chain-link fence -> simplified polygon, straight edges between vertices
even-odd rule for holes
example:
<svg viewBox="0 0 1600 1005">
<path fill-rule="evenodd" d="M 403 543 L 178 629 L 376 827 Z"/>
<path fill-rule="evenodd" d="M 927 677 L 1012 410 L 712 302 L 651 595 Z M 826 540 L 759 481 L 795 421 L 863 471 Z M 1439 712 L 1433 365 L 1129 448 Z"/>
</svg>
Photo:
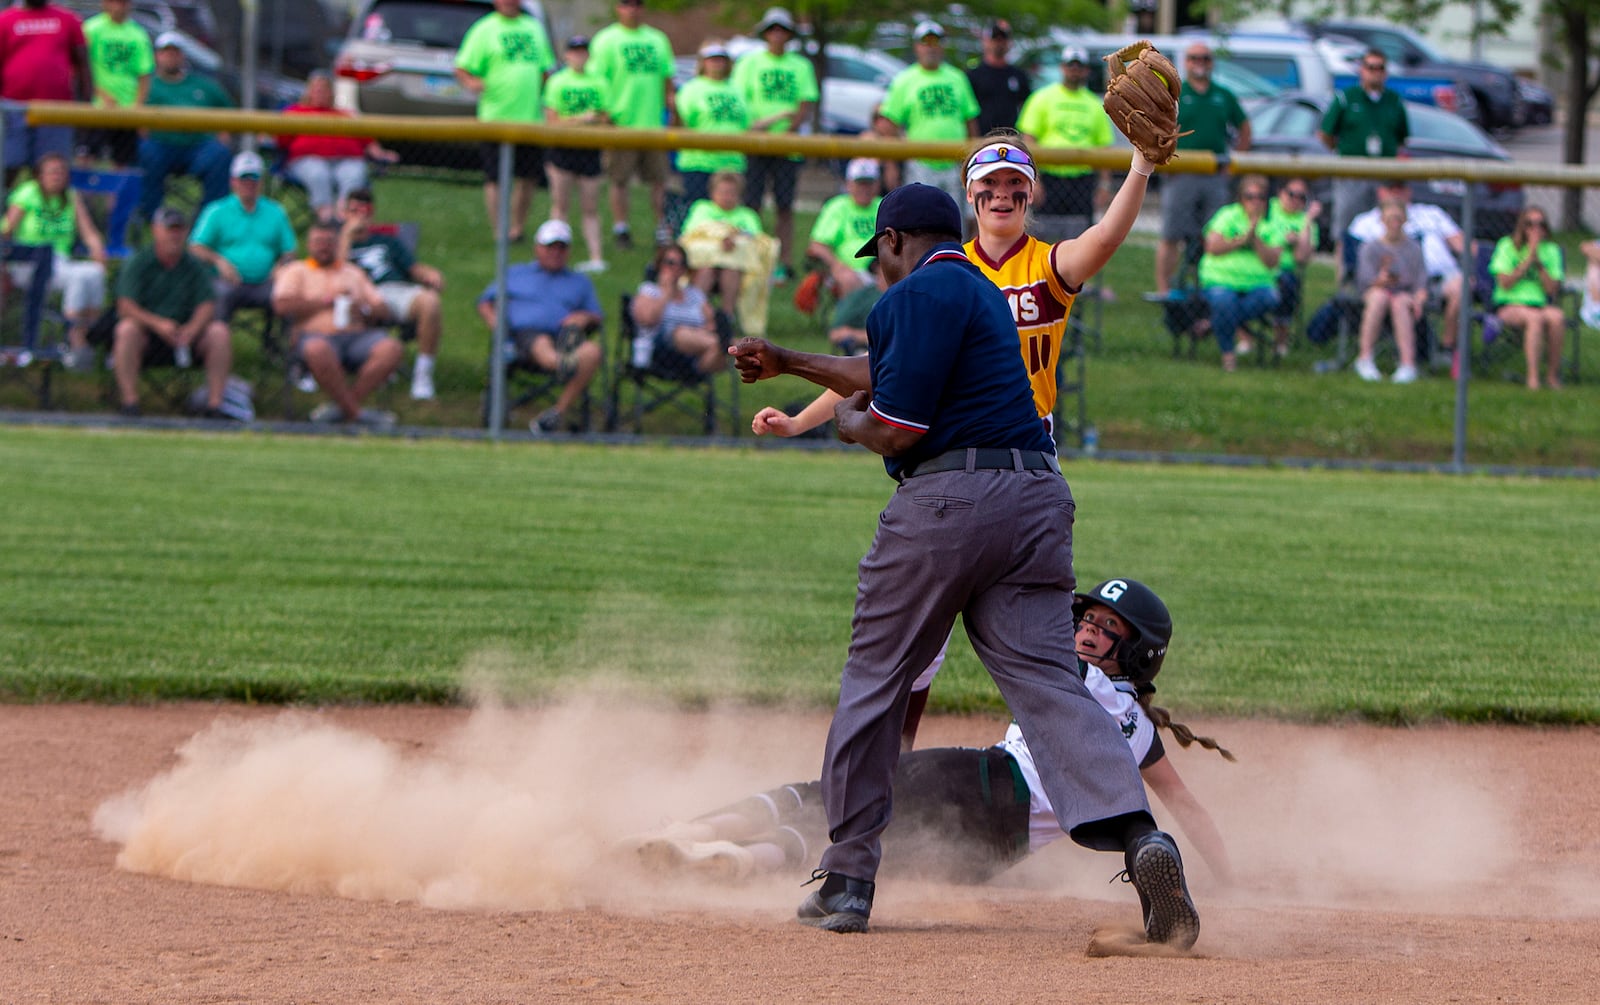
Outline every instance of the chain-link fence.
<svg viewBox="0 0 1600 1005">
<path fill-rule="evenodd" d="M 807 391 L 785 385 L 778 397 L 739 386 L 721 353 L 729 339 L 744 332 L 823 352 L 838 348 L 830 335 L 845 297 L 805 253 L 820 204 L 844 192 L 843 166 L 850 157 L 950 156 L 948 145 L 746 134 L 694 135 L 707 148 L 772 159 L 804 156 L 793 172 L 796 210 L 786 229 L 769 190 L 759 215 L 765 250 L 728 252 L 683 238 L 691 197 L 713 181 L 664 169 L 691 137 L 686 132 L 494 125 L 461 120 L 309 117 L 192 111 L 104 112 L 80 106 L 40 105 L 32 119 L 92 127 L 150 128 L 223 146 L 221 154 L 178 162 L 157 187 L 138 165 L 76 162 L 71 176 L 105 235 L 111 294 L 129 254 L 149 241 L 152 210 L 168 205 L 190 216 L 230 185 L 233 150 L 252 145 L 264 154 L 262 192 L 284 206 L 302 254 L 317 217 L 347 218 L 348 178 L 308 179 L 295 169 L 291 136 L 317 136 L 331 154 L 354 141 L 372 211 L 370 228 L 407 275 L 388 277 L 420 286 L 423 297 L 394 295 L 383 328 L 404 341 L 391 379 L 370 390 L 367 407 L 409 424 L 517 429 L 740 435 L 757 403 L 800 407 Z M 1231 180 L 1259 170 L 1274 204 L 1299 187 L 1324 207 L 1322 233 L 1310 261 L 1275 268 L 1268 309 L 1234 310 L 1198 242 L 1184 245 L 1170 291 L 1157 297 L 1149 263 L 1160 240 L 1156 220 L 1167 191 L 1158 183 L 1127 246 L 1076 303 L 1062 355 L 1057 429 L 1063 444 L 1094 447 L 1093 359 L 1156 353 L 1214 367 L 1224 355 L 1220 335 L 1231 334 L 1234 363 L 1328 372 L 1347 370 L 1365 358 L 1390 378 L 1408 356 L 1422 378 L 1462 378 L 1457 423 L 1464 423 L 1466 379 L 1526 378 L 1523 330 L 1502 321 L 1488 267 L 1498 240 L 1512 233 L 1520 212 L 1556 193 L 1525 181 L 1572 183 L 1582 174 L 1569 169 L 1406 161 L 1365 163 L 1245 155 L 1234 164 Z M 1450 249 L 1461 277 L 1454 304 L 1445 276 L 1433 275 L 1409 350 L 1388 323 L 1364 351 L 1360 245 L 1337 246 L 1326 224 L 1337 174 L 1410 180 L 1412 202 L 1435 205 L 1474 238 Z M 241 313 L 233 324 L 234 371 L 254 385 L 255 408 L 262 419 L 327 417 L 328 393 L 296 348 L 293 326 L 267 310 Z M 597 318 L 550 325 L 542 341 L 528 334 L 538 311 L 522 303 L 534 264 L 555 245 L 595 298 Z M 660 310 L 643 310 L 676 238 L 709 301 L 699 340 L 659 338 Z M 0 402 L 94 410 L 117 404 L 101 349 L 93 378 L 63 369 Z M 53 296 L 34 321 L 36 298 L 14 281 L 7 296 L 6 344 L 31 346 L 41 358 L 73 325 Z M 1565 319 L 1557 379 L 1581 382 L 1582 251 L 1569 240 L 1559 301 Z M 1125 168 L 1125 151 L 1041 151 L 1040 160 Z M 201 376 L 196 368 L 168 399 L 175 410 L 193 401 Z M 1201 174 L 1217 168 L 1208 157 L 1186 154 L 1174 169 Z M 539 227 L 552 219 L 564 222 L 563 240 L 539 244 Z M 422 356 L 435 393 L 412 396 Z M 614 188 L 608 170 L 624 161 L 634 181 Z"/>
</svg>

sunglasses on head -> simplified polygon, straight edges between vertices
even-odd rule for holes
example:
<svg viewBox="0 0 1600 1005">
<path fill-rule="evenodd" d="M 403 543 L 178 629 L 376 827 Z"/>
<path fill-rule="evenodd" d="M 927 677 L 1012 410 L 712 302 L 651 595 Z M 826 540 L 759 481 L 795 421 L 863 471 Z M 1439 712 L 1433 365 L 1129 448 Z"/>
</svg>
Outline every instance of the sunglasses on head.
<svg viewBox="0 0 1600 1005">
<path fill-rule="evenodd" d="M 974 154 L 969 161 L 969 168 L 981 165 L 1000 163 L 1007 163 L 1032 166 L 1033 161 L 1027 152 L 1014 146 L 1004 145 L 996 145 L 982 148 Z"/>
</svg>

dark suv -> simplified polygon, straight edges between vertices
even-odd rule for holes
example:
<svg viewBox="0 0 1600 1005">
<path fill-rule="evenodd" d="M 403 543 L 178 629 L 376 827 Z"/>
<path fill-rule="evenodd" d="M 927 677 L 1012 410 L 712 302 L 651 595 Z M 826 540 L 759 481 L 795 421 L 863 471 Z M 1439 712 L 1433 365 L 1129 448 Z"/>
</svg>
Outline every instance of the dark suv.
<svg viewBox="0 0 1600 1005">
<path fill-rule="evenodd" d="M 1527 124 L 1527 111 L 1515 78 L 1509 71 L 1488 64 L 1453 60 L 1440 54 L 1414 32 L 1393 25 L 1354 21 L 1325 20 L 1306 24 L 1306 29 L 1314 37 L 1344 37 L 1383 52 L 1395 71 L 1407 75 L 1449 77 L 1473 93 L 1479 109 L 1479 124 L 1490 130 L 1519 128 Z"/>
</svg>

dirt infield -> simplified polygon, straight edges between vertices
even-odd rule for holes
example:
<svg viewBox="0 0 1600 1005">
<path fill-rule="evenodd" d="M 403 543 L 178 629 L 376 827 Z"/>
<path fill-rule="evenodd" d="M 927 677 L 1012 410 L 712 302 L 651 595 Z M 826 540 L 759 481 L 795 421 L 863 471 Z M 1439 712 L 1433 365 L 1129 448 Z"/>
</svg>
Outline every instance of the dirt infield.
<svg viewBox="0 0 1600 1005">
<path fill-rule="evenodd" d="M 1138 909 L 1130 886 L 1108 882 L 1121 861 L 1056 845 L 989 887 L 965 888 L 884 882 L 867 936 L 831 936 L 789 920 L 802 894 L 792 876 L 733 887 L 644 875 L 611 843 L 620 836 L 816 770 L 827 717 L 761 711 L 664 714 L 588 699 L 533 712 L 393 707 L 304 712 L 194 704 L 140 708 L 0 706 L 0 1003 L 697 1001 L 1444 1002 L 1595 1002 L 1600 992 L 1600 731 L 1445 727 L 1398 730 L 1223 720 L 1190 723 L 1239 754 L 1233 766 L 1206 752 L 1173 750 L 1174 763 L 1220 822 L 1241 881 L 1222 890 L 1195 860 L 1189 868 L 1204 927 L 1193 958 L 1090 957 L 1090 939 L 1134 928 Z M 1004 728 L 996 719 L 939 718 L 924 725 L 925 744 L 992 743 Z"/>
</svg>

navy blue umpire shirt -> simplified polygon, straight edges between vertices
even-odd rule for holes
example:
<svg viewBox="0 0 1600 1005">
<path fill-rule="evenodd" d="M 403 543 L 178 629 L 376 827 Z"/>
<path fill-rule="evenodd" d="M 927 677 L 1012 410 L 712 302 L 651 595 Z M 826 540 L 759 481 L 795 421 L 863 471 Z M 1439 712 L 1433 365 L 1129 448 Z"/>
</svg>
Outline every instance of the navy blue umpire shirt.
<svg viewBox="0 0 1600 1005">
<path fill-rule="evenodd" d="M 951 242 L 934 247 L 907 277 L 889 287 L 866 319 L 871 363 L 873 415 L 891 425 L 925 434 L 904 455 L 884 458 L 887 474 L 898 479 L 903 470 L 953 449 L 975 447 L 1032 450 L 1055 454 L 1054 445 L 1038 415 L 1019 348 L 1017 330 L 1003 293 L 968 260 L 959 244 Z"/>
</svg>

